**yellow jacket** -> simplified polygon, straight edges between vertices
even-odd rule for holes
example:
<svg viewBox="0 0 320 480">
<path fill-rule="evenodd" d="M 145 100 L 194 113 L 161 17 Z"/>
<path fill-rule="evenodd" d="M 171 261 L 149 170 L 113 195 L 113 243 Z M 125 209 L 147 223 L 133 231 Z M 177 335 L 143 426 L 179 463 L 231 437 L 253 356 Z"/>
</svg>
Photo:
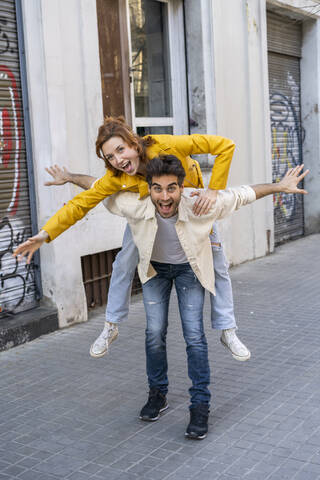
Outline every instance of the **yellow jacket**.
<svg viewBox="0 0 320 480">
<path fill-rule="evenodd" d="M 184 184 L 187 187 L 203 188 L 203 181 L 199 163 L 189 156 L 196 154 L 208 154 L 217 155 L 212 171 L 209 188 L 217 190 L 224 189 L 226 185 L 230 166 L 235 145 L 233 141 L 223 137 L 211 135 L 192 134 L 194 135 L 150 135 L 156 142 L 147 149 L 147 158 L 151 159 L 160 155 L 171 154 L 179 158 L 186 172 L 186 176 Z M 145 178 L 138 175 L 130 176 L 124 173 L 116 175 L 108 169 L 105 175 L 95 182 L 91 189 L 85 191 L 76 196 L 60 209 L 56 214 L 52 216 L 42 229 L 48 233 L 50 242 L 55 238 L 86 215 L 85 214 L 105 198 L 119 191 L 126 191 L 139 192 L 141 199 L 148 194 L 148 186 Z"/>
</svg>

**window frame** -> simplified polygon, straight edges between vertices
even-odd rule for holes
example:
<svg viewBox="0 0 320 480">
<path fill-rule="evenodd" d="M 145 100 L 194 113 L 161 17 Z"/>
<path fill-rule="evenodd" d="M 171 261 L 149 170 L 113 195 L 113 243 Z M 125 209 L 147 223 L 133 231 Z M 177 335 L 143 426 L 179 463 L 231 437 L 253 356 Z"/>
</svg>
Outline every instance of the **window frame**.
<svg viewBox="0 0 320 480">
<path fill-rule="evenodd" d="M 131 35 L 129 9 L 129 0 L 127 0 L 127 24 L 129 51 L 130 92 L 130 97 L 132 126 L 135 131 L 139 127 L 172 127 L 173 134 L 185 134 L 189 133 L 189 120 L 188 115 L 187 92 L 186 56 L 185 45 L 184 22 L 183 0 L 154 0 L 167 5 L 169 61 L 171 79 L 172 116 L 158 117 L 136 117 L 135 112 L 134 81 L 131 72 L 132 67 L 131 48 Z"/>
</svg>

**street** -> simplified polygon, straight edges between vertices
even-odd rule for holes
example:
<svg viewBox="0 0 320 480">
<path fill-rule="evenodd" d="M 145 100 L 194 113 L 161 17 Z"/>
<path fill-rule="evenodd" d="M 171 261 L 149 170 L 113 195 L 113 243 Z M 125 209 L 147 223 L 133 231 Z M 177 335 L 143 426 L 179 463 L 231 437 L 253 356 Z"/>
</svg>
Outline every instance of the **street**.
<svg viewBox="0 0 320 480">
<path fill-rule="evenodd" d="M 187 375 L 185 349 L 175 295 L 172 300 L 168 338 L 169 380 L 168 409 L 157 422 L 148 423 L 138 420 L 139 411 L 147 399 L 144 346 L 145 319 L 141 296 L 131 305 L 129 321 L 120 326 L 118 339 L 112 346 L 108 355 L 100 359 L 89 357 L 89 347 L 100 331 L 104 321 L 104 309 L 92 312 L 89 322 L 43 336 L 29 343 L 1 353 L 0 389 L 0 480 L 53 480 L 57 479 L 80 480 L 130 480 L 136 479 L 159 480 L 240 480 L 320 479 L 320 265 L 319 254 L 320 234 L 302 238 L 278 247 L 272 255 L 231 268 L 239 337 L 251 349 L 252 359 L 243 363 L 235 361 L 220 343 L 219 332 L 211 330 L 209 319 L 209 297 L 206 295 L 205 318 L 212 376 L 212 400 L 208 437 L 201 441 L 186 440 L 184 434 L 188 421 L 188 390 L 190 383 Z"/>
</svg>

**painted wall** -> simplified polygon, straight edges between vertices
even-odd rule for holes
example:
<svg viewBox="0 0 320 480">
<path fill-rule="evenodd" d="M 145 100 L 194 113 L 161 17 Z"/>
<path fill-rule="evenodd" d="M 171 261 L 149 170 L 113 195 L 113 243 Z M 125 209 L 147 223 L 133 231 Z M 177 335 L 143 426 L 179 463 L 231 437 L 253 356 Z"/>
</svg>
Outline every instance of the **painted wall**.
<svg viewBox="0 0 320 480">
<path fill-rule="evenodd" d="M 303 26 L 303 43 L 301 65 L 301 96 L 302 122 L 305 134 L 303 145 L 303 160 L 310 173 L 305 182 L 305 187 L 309 193 L 304 199 L 305 229 L 305 234 L 320 232 L 320 120 L 319 116 L 320 94 L 320 20 L 310 19 L 305 22 Z"/>
<path fill-rule="evenodd" d="M 237 145 L 230 173 L 228 186 L 271 182 L 271 156 L 269 122 L 268 83 L 267 68 L 266 13 L 263 2 L 255 0 L 245 2 L 216 0 L 213 4 L 214 61 L 216 95 L 216 111 L 217 133 L 233 139 Z M 272 199 L 268 197 L 238 212 L 230 218 L 219 223 L 228 257 L 233 265 L 246 260 L 265 255 L 269 248 L 273 249 L 273 222 Z M 268 247 L 268 232 L 270 232 L 271 243 Z"/>
<path fill-rule="evenodd" d="M 104 174 L 104 167 L 95 154 L 94 145 L 98 127 L 103 122 L 97 24 L 95 0 L 54 0 L 23 0 L 29 96 L 39 228 L 66 202 L 81 190 L 69 184 L 62 187 L 45 187 L 44 182 L 49 178 L 44 168 L 54 164 L 64 165 L 72 171 L 98 176 Z M 59 323 L 61 327 L 87 319 L 87 309 L 81 273 L 81 256 L 118 247 L 121 243 L 124 223 L 119 217 L 110 218 L 103 206 L 99 205 L 83 219 L 53 242 L 41 248 L 41 266 L 44 300 L 57 306 L 59 314 Z"/>
<path fill-rule="evenodd" d="M 57 163 L 77 172 L 100 176 L 105 169 L 95 155 L 94 144 L 98 127 L 102 121 L 102 110 L 99 51 L 95 0 L 23 0 L 27 66 L 39 228 L 59 208 L 80 190 L 71 185 L 50 188 L 42 186 L 47 177 L 44 167 Z M 237 146 L 229 178 L 229 186 L 270 182 L 272 175 L 266 27 L 266 2 L 262 0 L 227 0 L 199 0 L 200 8 L 195 9 L 195 2 L 186 0 L 187 43 L 189 52 L 190 111 L 194 113 L 200 129 L 232 138 Z M 125 223 L 121 219 L 109 216 L 102 206 L 98 206 L 80 222 L 52 243 L 42 248 L 41 257 L 42 280 L 45 300 L 58 306 L 60 326 L 86 320 L 87 312 L 81 273 L 80 256 L 119 247 Z M 273 199 L 269 197 L 239 211 L 230 218 L 219 223 L 229 260 L 233 265 L 263 255 L 273 248 Z M 308 130 L 303 152 L 314 173 L 306 185 L 317 196 L 320 172 L 319 163 L 319 80 L 319 48 L 315 49 L 314 44 L 319 45 L 319 25 L 312 16 L 304 29 L 304 55 L 302 61 L 302 104 L 304 128 Z M 305 204 L 307 231 L 319 228 L 319 209 L 310 194 Z M 272 1 L 267 5 L 288 7 L 288 2 Z M 197 65 L 199 69 L 199 89 L 195 90 Z M 200 56 L 191 44 L 192 40 L 203 51 Z M 201 22 L 201 29 L 194 30 L 194 22 Z M 192 35 L 201 30 L 201 38 L 193 39 Z M 315 76 L 315 57 L 317 67 Z"/>
<path fill-rule="evenodd" d="M 214 53 L 213 37 L 212 14 L 212 2 L 209 0 L 201 0 L 197 3 L 192 0 L 185 0 L 184 4 L 185 14 L 185 25 L 186 47 L 188 86 L 189 112 L 189 133 L 215 134 L 217 129 L 216 120 L 215 90 L 214 77 L 214 63 L 213 59 Z M 213 166 L 213 158 L 209 155 L 198 155 L 197 159 L 200 163 L 203 170 Z"/>
<path fill-rule="evenodd" d="M 0 73 L 0 88 L 1 92 L 0 109 L 0 246 L 0 317 L 32 308 L 37 305 L 37 291 L 36 284 L 37 278 L 35 274 L 34 265 L 27 265 L 19 262 L 12 254 L 16 247 L 30 236 L 32 231 L 29 204 L 28 179 L 26 173 L 26 142 L 23 124 L 21 84 L 22 78 L 19 68 L 19 53 L 17 49 L 18 36 L 19 12 L 15 13 L 15 6 L 13 1 L 7 3 L 6 8 L 1 4 L 1 33 L 2 43 L 0 51 L 1 60 Z"/>
<path fill-rule="evenodd" d="M 266 9 L 269 8 L 279 14 L 303 21 L 303 29 L 301 69 L 301 94 L 302 124 L 305 134 L 303 145 L 303 156 L 306 167 L 313 171 L 304 183 L 310 194 L 305 198 L 305 233 L 320 232 L 320 207 L 319 116 L 318 110 L 320 85 L 319 78 L 319 48 L 320 44 L 319 31 L 319 9 L 315 2 L 291 1 L 272 1 L 249 0 L 245 2 L 216 0 L 212 5 L 213 41 L 214 49 L 215 95 L 217 133 L 232 138 L 237 145 L 229 178 L 229 186 L 245 183 L 252 184 L 272 181 L 272 171 L 267 50 L 266 19 Z M 268 197 L 238 212 L 231 218 L 219 223 L 229 260 L 234 264 L 263 255 L 272 250 L 274 245 L 273 208 L 273 198 Z"/>
</svg>

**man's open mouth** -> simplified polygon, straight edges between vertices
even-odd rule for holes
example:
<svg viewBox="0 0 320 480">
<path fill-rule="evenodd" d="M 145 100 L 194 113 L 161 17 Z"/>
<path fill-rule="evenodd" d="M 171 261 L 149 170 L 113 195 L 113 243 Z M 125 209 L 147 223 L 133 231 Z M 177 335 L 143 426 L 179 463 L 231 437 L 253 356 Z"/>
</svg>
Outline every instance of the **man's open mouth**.
<svg viewBox="0 0 320 480">
<path fill-rule="evenodd" d="M 168 203 L 166 203 L 158 202 L 159 209 L 161 213 L 166 214 L 170 213 L 172 209 L 173 202 L 172 201 Z"/>
</svg>

